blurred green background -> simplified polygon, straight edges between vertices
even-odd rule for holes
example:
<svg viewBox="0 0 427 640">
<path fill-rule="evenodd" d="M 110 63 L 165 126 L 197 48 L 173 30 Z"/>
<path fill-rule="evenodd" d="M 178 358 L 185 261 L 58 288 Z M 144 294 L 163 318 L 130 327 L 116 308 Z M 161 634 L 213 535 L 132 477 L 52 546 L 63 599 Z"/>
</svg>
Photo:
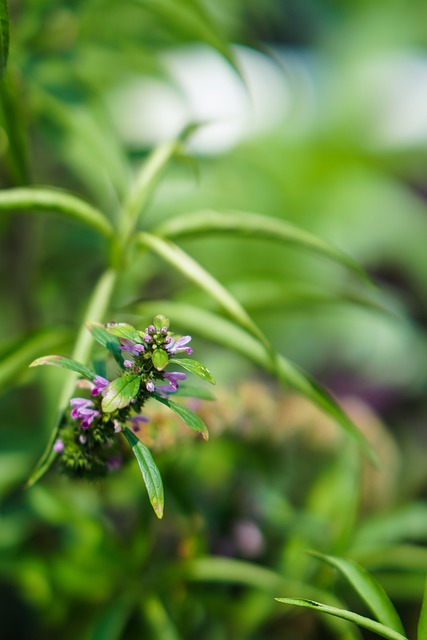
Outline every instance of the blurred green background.
<svg viewBox="0 0 427 640">
<path fill-rule="evenodd" d="M 335 394 L 381 455 L 382 469 L 374 470 L 329 419 L 237 355 L 195 335 L 195 356 L 207 364 L 218 381 L 217 400 L 198 407 L 212 433 L 209 444 L 198 442 L 162 414 L 153 414 L 148 438 L 164 478 L 167 515 L 155 523 L 135 464 L 99 484 L 71 483 L 52 471 L 28 492 L 21 488 L 49 438 L 64 373 L 26 369 L 32 358 L 50 352 L 68 354 L 91 292 L 108 259 L 105 243 L 78 223 L 25 213 L 1 214 L 0 463 L 0 609 L 4 638 L 114 640 L 139 638 L 228 640 L 370 638 L 369 633 L 289 610 L 274 601 L 276 595 L 328 599 L 328 592 L 364 614 L 364 609 L 335 574 L 303 551 L 309 548 L 354 558 L 374 573 L 394 600 L 413 637 L 427 566 L 426 446 L 427 306 L 427 5 L 420 0 L 413 3 L 317 0 L 164 0 L 63 2 L 10 0 L 11 44 L 7 75 L 0 85 L 0 187 L 42 184 L 67 189 L 95 204 L 113 219 L 137 169 L 154 145 L 179 135 L 186 126 L 198 124 L 183 154 L 169 165 L 149 205 L 144 224 L 149 227 L 187 211 L 208 209 L 252 211 L 288 220 L 326 240 L 356 259 L 370 274 L 378 287 L 363 287 L 339 267 L 311 254 L 259 240 L 205 237 L 181 245 L 236 296 L 279 351 L 312 373 Z M 210 300 L 153 257 L 132 255 L 114 301 L 114 320 L 138 319 L 138 304 L 162 298 L 216 310 Z"/>
</svg>

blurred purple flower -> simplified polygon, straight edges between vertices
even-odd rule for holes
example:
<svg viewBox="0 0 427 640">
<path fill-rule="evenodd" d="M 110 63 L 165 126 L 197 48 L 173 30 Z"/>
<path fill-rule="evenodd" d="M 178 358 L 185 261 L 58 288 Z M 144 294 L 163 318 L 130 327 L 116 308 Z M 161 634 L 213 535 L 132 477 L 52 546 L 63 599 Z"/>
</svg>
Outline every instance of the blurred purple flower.
<svg viewBox="0 0 427 640">
<path fill-rule="evenodd" d="M 184 351 L 191 355 L 193 348 L 185 346 L 190 342 L 192 338 L 188 335 L 189 336 L 184 336 L 180 338 L 176 341 L 171 338 L 168 343 L 165 347 L 170 354 L 174 354 L 178 352 L 182 352 Z"/>
<path fill-rule="evenodd" d="M 120 341 L 120 348 L 122 351 L 126 351 L 130 353 L 132 354 L 130 355 L 136 356 L 140 355 L 144 350 L 144 346 L 141 344 L 137 343 L 133 343 L 131 340 L 122 338 Z"/>
<path fill-rule="evenodd" d="M 57 453 L 61 453 L 63 451 L 65 446 L 63 440 L 59 439 L 57 439 L 54 444 L 53 446 L 53 450 Z"/>
<path fill-rule="evenodd" d="M 106 386 L 108 386 L 109 382 L 107 379 L 97 375 L 94 379 L 94 386 L 91 391 L 91 395 L 94 396 L 98 396 L 104 390 Z"/>
<path fill-rule="evenodd" d="M 75 419 L 81 419 L 81 425 L 84 429 L 88 428 L 95 418 L 100 416 L 100 412 L 94 409 L 89 408 L 94 406 L 92 401 L 84 398 L 73 398 L 70 400 L 70 404 L 73 408 L 71 412 L 71 417 Z"/>
</svg>

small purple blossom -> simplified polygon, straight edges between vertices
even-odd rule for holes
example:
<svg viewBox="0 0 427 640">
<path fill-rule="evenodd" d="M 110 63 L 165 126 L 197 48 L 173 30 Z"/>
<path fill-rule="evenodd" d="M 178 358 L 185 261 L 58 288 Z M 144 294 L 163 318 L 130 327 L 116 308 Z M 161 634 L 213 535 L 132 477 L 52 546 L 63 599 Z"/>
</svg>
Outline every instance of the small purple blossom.
<svg viewBox="0 0 427 640">
<path fill-rule="evenodd" d="M 133 417 L 128 421 L 131 423 L 131 428 L 134 433 L 140 432 L 141 428 L 141 424 L 143 424 L 149 422 L 149 418 L 148 417 L 142 415 L 138 415 Z"/>
<path fill-rule="evenodd" d="M 87 440 L 87 437 L 83 434 L 79 436 L 79 440 L 81 444 L 86 444 Z"/>
<path fill-rule="evenodd" d="M 100 416 L 100 412 L 90 407 L 94 406 L 92 401 L 84 398 L 73 398 L 70 400 L 70 404 L 73 408 L 71 412 L 71 417 L 75 419 L 81 419 L 81 425 L 84 429 L 88 428 L 95 418 Z"/>
<path fill-rule="evenodd" d="M 152 341 L 152 337 L 149 335 L 147 334 L 143 336 L 143 340 L 148 343 Z"/>
<path fill-rule="evenodd" d="M 116 456 L 114 456 L 107 461 L 107 467 L 110 472 L 111 472 L 115 471 L 121 467 L 122 462 L 120 457 Z"/>
<path fill-rule="evenodd" d="M 151 381 L 147 381 L 145 385 L 147 390 L 147 391 L 152 392 L 154 391 L 155 387 L 154 383 Z"/>
<path fill-rule="evenodd" d="M 99 395 L 104 390 L 106 386 L 108 386 L 109 382 L 106 378 L 97 375 L 94 379 L 94 386 L 91 391 L 91 395 L 95 397 Z"/>
<path fill-rule="evenodd" d="M 125 368 L 132 368 L 134 366 L 134 362 L 130 360 L 127 359 L 123 361 L 125 362 L 123 363 Z"/>
<path fill-rule="evenodd" d="M 59 439 L 57 439 L 54 444 L 53 446 L 53 450 L 57 453 L 60 453 L 64 450 L 65 446 L 63 440 Z"/>
<path fill-rule="evenodd" d="M 187 379 L 187 375 L 181 372 L 165 372 L 163 375 L 164 379 L 166 379 L 175 391 L 178 387 L 178 383 L 179 381 L 183 381 Z"/>
<path fill-rule="evenodd" d="M 184 351 L 191 355 L 193 348 L 185 346 L 192 340 L 191 336 L 183 336 L 176 341 L 172 338 L 165 347 L 169 353 L 174 354 L 178 352 L 182 352 Z"/>
<path fill-rule="evenodd" d="M 173 387 L 169 385 L 160 385 L 156 387 L 156 392 L 160 395 L 164 397 L 167 397 L 169 393 L 170 394 L 174 393 L 177 391 L 177 387 Z"/>
<path fill-rule="evenodd" d="M 145 349 L 143 345 L 141 344 L 132 342 L 131 340 L 122 338 L 120 341 L 120 348 L 122 351 L 126 351 L 130 353 L 131 355 L 136 356 L 140 355 L 144 350 Z"/>
</svg>

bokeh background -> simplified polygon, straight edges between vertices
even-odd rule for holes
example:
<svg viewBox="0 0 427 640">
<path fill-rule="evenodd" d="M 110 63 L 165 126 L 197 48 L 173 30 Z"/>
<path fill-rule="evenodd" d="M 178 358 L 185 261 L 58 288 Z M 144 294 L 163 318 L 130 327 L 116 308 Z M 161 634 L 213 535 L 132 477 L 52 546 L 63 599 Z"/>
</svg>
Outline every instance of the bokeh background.
<svg viewBox="0 0 427 640">
<path fill-rule="evenodd" d="M 217 379 L 216 401 L 198 406 L 212 434 L 208 444 L 200 442 L 173 420 L 153 410 L 146 435 L 165 480 L 166 516 L 155 523 L 135 464 L 96 484 L 69 483 L 53 470 L 29 492 L 21 489 L 49 438 L 64 373 L 26 369 L 32 358 L 50 352 L 69 354 L 89 296 L 108 258 L 102 240 L 76 223 L 29 213 L 1 214 L 0 417 L 0 608 L 4 638 L 113 640 L 138 638 L 227 640 L 370 638 L 368 633 L 296 612 L 273 601 L 275 596 L 303 596 L 326 600 L 331 593 L 362 614 L 365 608 L 332 571 L 304 552 L 308 548 L 356 559 L 376 575 L 396 604 L 413 638 L 427 567 L 426 441 L 427 319 L 427 5 L 420 0 L 411 3 L 325 0 L 86 1 L 10 0 L 11 42 L 8 75 L 0 87 L 0 183 L 3 188 L 40 184 L 69 189 L 114 217 L 140 164 L 155 145 L 178 136 L 185 127 L 197 125 L 182 155 L 171 163 L 151 199 L 144 224 L 153 226 L 186 211 L 209 209 L 251 211 L 288 220 L 334 244 L 360 263 L 377 285 L 361 285 L 343 269 L 309 253 L 255 239 L 201 238 L 182 245 L 238 298 L 279 351 L 310 372 L 331 390 L 377 449 L 384 464 L 375 471 L 332 421 L 237 354 L 194 335 L 195 356 L 206 363 Z M 115 298 L 112 319 L 139 321 L 138 305 L 162 298 L 216 310 L 211 301 L 152 256 L 132 256 Z"/>
</svg>

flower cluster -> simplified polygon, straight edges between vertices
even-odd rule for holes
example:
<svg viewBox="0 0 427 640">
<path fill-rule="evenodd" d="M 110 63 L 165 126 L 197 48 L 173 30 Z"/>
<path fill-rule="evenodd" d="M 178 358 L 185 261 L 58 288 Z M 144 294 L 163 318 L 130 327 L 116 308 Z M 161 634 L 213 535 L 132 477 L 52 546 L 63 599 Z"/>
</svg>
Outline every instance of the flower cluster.
<svg viewBox="0 0 427 640">
<path fill-rule="evenodd" d="M 129 443 L 143 435 L 143 426 L 149 420 L 142 412 L 150 398 L 166 405 L 181 417 L 187 425 L 207 438 L 207 430 L 202 420 L 188 408 L 171 400 L 187 377 L 185 372 L 165 369 L 170 365 L 179 365 L 206 381 L 215 383 L 209 371 L 200 363 L 185 356 L 192 355 L 191 336 L 176 337 L 169 329 L 169 321 L 162 316 L 156 316 L 151 324 L 141 331 L 125 323 L 112 323 L 88 326 L 93 335 L 113 356 L 118 366 L 111 376 L 106 370 L 95 372 L 70 359 L 59 356 L 47 356 L 36 364 L 54 364 L 77 371 L 86 378 L 79 381 L 77 386 L 90 392 L 89 397 L 73 397 L 70 401 L 70 410 L 64 416 L 53 449 L 64 472 L 73 477 L 99 477 L 119 468 L 126 455 L 122 439 L 117 436 L 123 431 Z"/>
</svg>

